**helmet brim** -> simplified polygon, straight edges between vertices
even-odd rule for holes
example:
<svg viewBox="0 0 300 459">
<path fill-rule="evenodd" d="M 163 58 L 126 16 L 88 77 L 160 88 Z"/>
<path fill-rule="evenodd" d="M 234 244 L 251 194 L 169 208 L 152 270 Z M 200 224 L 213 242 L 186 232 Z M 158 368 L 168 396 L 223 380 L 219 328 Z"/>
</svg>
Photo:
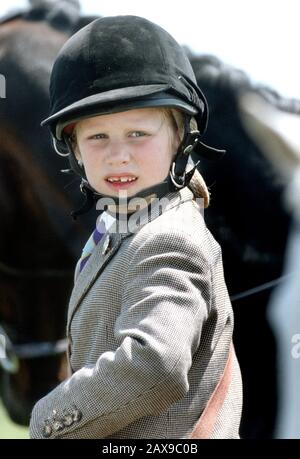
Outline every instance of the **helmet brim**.
<svg viewBox="0 0 300 459">
<path fill-rule="evenodd" d="M 41 122 L 41 126 L 50 125 L 52 133 L 58 140 L 62 140 L 62 133 L 64 128 L 69 124 L 88 117 L 107 114 L 115 113 L 134 109 L 152 107 L 163 107 L 178 108 L 191 115 L 198 115 L 198 109 L 187 102 L 169 92 L 171 88 L 170 85 L 162 84 L 144 85 L 116 89 L 105 92 L 95 94 L 79 100 L 52 115 Z"/>
</svg>

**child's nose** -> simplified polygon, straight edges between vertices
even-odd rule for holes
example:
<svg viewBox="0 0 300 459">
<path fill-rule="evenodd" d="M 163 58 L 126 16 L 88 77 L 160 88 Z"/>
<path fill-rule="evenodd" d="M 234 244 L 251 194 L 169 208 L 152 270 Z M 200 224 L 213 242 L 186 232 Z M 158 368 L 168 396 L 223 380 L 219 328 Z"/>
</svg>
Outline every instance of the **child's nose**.
<svg viewBox="0 0 300 459">
<path fill-rule="evenodd" d="M 113 165 L 125 164 L 129 162 L 130 160 L 130 153 L 128 145 L 127 146 L 125 142 L 111 142 L 107 153 L 107 160 L 108 164 Z"/>
</svg>

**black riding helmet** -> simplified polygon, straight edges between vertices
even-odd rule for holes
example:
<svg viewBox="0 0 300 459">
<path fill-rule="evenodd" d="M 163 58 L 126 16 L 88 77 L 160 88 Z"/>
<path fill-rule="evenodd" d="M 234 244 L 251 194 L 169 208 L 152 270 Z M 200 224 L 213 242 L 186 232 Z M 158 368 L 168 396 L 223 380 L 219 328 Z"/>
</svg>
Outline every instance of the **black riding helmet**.
<svg viewBox="0 0 300 459">
<path fill-rule="evenodd" d="M 64 130 L 69 125 L 82 118 L 146 107 L 162 107 L 177 108 L 186 114 L 185 135 L 170 172 L 170 176 L 163 183 L 138 193 L 138 196 L 146 196 L 155 192 L 158 197 L 173 189 L 179 189 L 188 184 L 193 172 L 185 174 L 186 164 L 192 151 L 198 156 L 217 160 L 224 152 L 207 146 L 199 140 L 206 130 L 208 118 L 208 108 L 206 99 L 197 84 L 193 70 L 189 61 L 181 46 L 162 28 L 146 19 L 135 16 L 115 16 L 97 19 L 79 31 L 66 42 L 59 53 L 53 67 L 50 84 L 50 116 L 41 123 L 50 127 L 56 151 L 61 154 L 68 154 L 71 168 L 83 178 L 81 189 L 87 194 L 87 189 L 99 198 L 99 193 L 92 189 L 87 180 L 83 166 L 79 165 L 73 152 L 69 136 Z M 197 120 L 198 131 L 190 132 L 189 123 L 192 116 Z"/>
</svg>

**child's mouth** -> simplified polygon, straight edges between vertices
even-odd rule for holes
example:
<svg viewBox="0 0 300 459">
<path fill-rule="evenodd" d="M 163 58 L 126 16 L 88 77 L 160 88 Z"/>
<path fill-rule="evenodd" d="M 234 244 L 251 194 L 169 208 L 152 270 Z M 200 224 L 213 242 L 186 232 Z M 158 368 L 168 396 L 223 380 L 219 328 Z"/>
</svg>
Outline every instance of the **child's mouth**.
<svg viewBox="0 0 300 459">
<path fill-rule="evenodd" d="M 114 189 L 127 189 L 131 187 L 138 179 L 137 177 L 131 176 L 125 177 L 127 176 L 121 177 L 116 177 L 118 176 L 114 177 L 110 177 L 106 178 L 106 181 L 111 188 Z"/>
</svg>

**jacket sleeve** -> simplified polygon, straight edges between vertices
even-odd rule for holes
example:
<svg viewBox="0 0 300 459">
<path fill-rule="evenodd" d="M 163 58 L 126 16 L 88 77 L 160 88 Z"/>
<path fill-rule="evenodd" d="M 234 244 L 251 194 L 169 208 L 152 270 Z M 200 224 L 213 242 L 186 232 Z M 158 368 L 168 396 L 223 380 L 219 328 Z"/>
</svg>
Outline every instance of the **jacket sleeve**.
<svg viewBox="0 0 300 459">
<path fill-rule="evenodd" d="M 32 438 L 105 438 L 141 417 L 158 415 L 179 399 L 183 398 L 189 390 L 188 373 L 192 363 L 192 357 L 200 342 L 202 326 L 208 315 L 211 295 L 210 265 L 203 255 L 200 245 L 194 243 L 192 238 L 180 233 L 150 235 L 140 243 L 131 251 L 132 257 L 128 264 L 128 272 L 123 274 L 120 287 L 123 291 L 121 310 L 115 324 L 114 332 L 121 342 L 116 351 L 109 351 L 100 355 L 95 365 L 83 367 L 38 402 L 33 409 L 30 426 L 30 434 Z"/>
</svg>

